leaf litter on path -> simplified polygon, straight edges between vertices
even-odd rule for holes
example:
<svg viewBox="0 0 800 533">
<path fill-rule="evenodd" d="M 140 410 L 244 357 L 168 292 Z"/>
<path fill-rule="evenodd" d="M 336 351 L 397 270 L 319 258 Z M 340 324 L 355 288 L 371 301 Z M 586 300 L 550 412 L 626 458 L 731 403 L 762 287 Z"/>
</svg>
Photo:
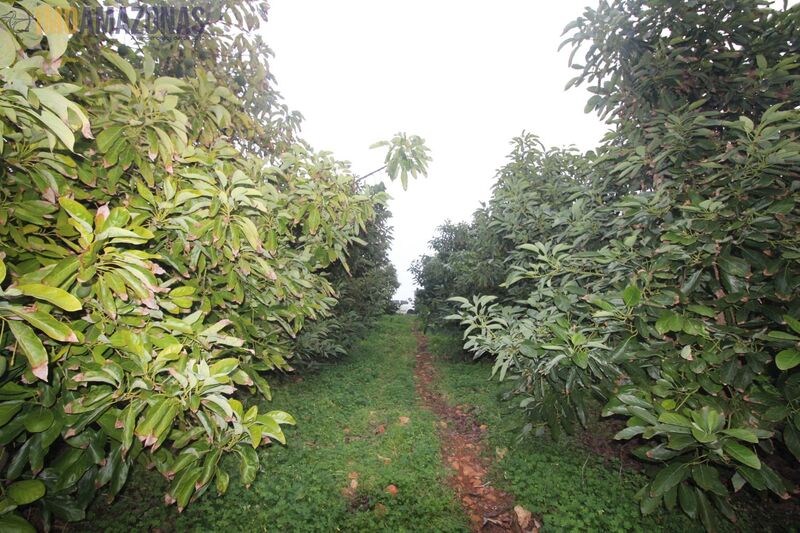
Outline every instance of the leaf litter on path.
<svg viewBox="0 0 800 533">
<path fill-rule="evenodd" d="M 506 532 L 525 533 L 537 533 L 540 525 L 531 512 L 515 504 L 511 495 L 495 487 L 487 479 L 489 460 L 482 454 L 484 436 L 488 426 L 477 423 L 471 413 L 472 407 L 466 405 L 450 406 L 436 388 L 437 372 L 432 361 L 432 357 L 427 351 L 427 339 L 420 332 L 415 332 L 418 344 L 415 371 L 417 393 L 423 405 L 440 418 L 437 428 L 442 442 L 441 450 L 443 461 L 455 471 L 449 481 L 469 517 L 473 531 L 496 533 Z M 501 460 L 507 450 L 497 454 Z"/>
</svg>

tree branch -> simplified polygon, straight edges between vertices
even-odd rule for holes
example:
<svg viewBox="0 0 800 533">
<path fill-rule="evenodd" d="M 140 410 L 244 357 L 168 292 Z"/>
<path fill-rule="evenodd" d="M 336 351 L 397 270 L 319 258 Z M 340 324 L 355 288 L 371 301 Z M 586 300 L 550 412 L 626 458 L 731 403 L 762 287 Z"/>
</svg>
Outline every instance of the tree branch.
<svg viewBox="0 0 800 533">
<path fill-rule="evenodd" d="M 355 183 L 360 183 L 367 178 L 387 168 L 387 165 L 385 165 L 363 176 L 356 178 Z"/>
</svg>

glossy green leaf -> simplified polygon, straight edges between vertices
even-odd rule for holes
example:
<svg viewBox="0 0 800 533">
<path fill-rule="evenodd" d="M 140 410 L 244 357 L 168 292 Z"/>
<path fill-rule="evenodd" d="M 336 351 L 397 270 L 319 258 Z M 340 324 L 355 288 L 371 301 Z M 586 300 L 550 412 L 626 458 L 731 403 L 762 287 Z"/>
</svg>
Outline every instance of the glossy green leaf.
<svg viewBox="0 0 800 533">
<path fill-rule="evenodd" d="M 138 78 L 136 72 L 130 63 L 111 50 L 105 49 L 100 52 L 106 60 L 107 60 L 115 67 L 124 74 L 130 83 L 135 84 Z"/>
<path fill-rule="evenodd" d="M 757 470 L 761 468 L 761 463 L 756 454 L 750 448 L 737 443 L 728 441 L 723 446 L 724 451 L 737 461 L 745 465 Z"/>
<path fill-rule="evenodd" d="M 59 197 L 59 203 L 64 210 L 73 218 L 79 222 L 85 228 L 87 232 L 91 232 L 94 220 L 92 216 L 84 206 L 72 199 L 67 197 Z"/>
<path fill-rule="evenodd" d="M 13 334 L 17 342 L 17 346 L 26 357 L 31 370 L 36 377 L 44 381 L 48 381 L 48 364 L 49 362 L 47 353 L 42 342 L 31 328 L 22 322 L 16 321 L 8 321 L 7 323 Z"/>
<path fill-rule="evenodd" d="M 800 365 L 800 351 L 793 349 L 786 349 L 778 353 L 775 359 L 777 367 L 781 370 L 788 370 Z"/>
<path fill-rule="evenodd" d="M 18 307 L 13 307 L 9 309 L 17 316 L 23 319 L 35 328 L 41 331 L 53 339 L 62 342 L 78 342 L 78 338 L 75 332 L 67 326 L 57 320 L 47 313 L 39 311 L 30 312 Z"/>
<path fill-rule="evenodd" d="M 630 284 L 623 292 L 623 301 L 627 307 L 632 308 L 638 305 L 641 300 L 642 293 L 640 289 L 636 285 Z"/>
<path fill-rule="evenodd" d="M 783 318 L 787 324 L 795 333 L 800 334 L 800 321 L 789 315 L 784 315 Z"/>
<path fill-rule="evenodd" d="M 664 495 L 669 490 L 688 477 L 691 472 L 687 464 L 671 464 L 660 470 L 652 482 L 650 490 L 650 495 L 654 497 L 659 497 Z"/>
<path fill-rule="evenodd" d="M 733 437 L 739 440 L 751 443 L 758 443 L 758 437 L 752 430 L 741 428 L 722 429 L 722 433 Z"/>
<path fill-rule="evenodd" d="M 60 288 L 52 287 L 42 284 L 25 284 L 16 287 L 22 294 L 46 301 L 55 305 L 67 311 L 78 311 L 82 309 L 82 305 L 78 299 L 69 293 Z"/>
<path fill-rule="evenodd" d="M 236 449 L 240 456 L 240 478 L 242 483 L 247 487 L 254 481 L 259 469 L 259 459 L 256 451 L 251 446 L 241 446 Z"/>
<path fill-rule="evenodd" d="M 727 490 L 720 480 L 719 470 L 711 465 L 705 464 L 700 464 L 692 467 L 692 478 L 699 487 L 707 491 L 710 491 L 722 495 L 727 495 Z"/>
<path fill-rule="evenodd" d="M 4 402 L 0 404 L 0 427 L 5 425 L 20 411 L 22 407 L 22 403 L 18 402 Z"/>
<path fill-rule="evenodd" d="M 18 45 L 12 35 L 4 28 L 0 26 L 0 68 L 4 68 L 10 66 L 15 61 L 17 53 Z"/>
<path fill-rule="evenodd" d="M 24 420 L 24 424 L 27 431 L 31 433 L 39 433 L 48 429 L 54 423 L 54 416 L 52 411 L 45 408 L 36 408 L 26 414 Z"/>
<path fill-rule="evenodd" d="M 43 497 L 46 492 L 45 484 L 39 480 L 23 480 L 12 483 L 7 489 L 7 495 L 19 505 L 27 505 Z"/>
<path fill-rule="evenodd" d="M 28 521 L 17 515 L 12 513 L 0 515 L 0 530 L 9 533 L 36 533 L 37 530 Z"/>
<path fill-rule="evenodd" d="M 695 491 L 695 489 L 689 485 L 683 483 L 678 486 L 678 498 L 680 506 L 684 513 L 691 518 L 695 518 L 697 515 L 698 507 L 698 503 Z"/>
</svg>

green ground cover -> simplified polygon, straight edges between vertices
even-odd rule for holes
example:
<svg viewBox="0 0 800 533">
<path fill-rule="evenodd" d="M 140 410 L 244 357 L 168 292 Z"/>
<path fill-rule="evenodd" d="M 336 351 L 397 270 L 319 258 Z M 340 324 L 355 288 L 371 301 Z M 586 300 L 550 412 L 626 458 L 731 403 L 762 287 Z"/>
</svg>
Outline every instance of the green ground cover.
<svg viewBox="0 0 800 533">
<path fill-rule="evenodd" d="M 157 528 L 164 531 L 465 531 L 467 519 L 444 480 L 447 474 L 441 463 L 433 415 L 417 405 L 413 374 L 416 343 L 411 331 L 412 321 L 404 317 L 385 317 L 357 348 L 342 360 L 296 382 L 288 380 L 274 387 L 272 406 L 293 413 L 299 425 L 287 432 L 288 446 L 274 447 L 261 452 L 262 472 L 248 490 L 232 479 L 228 492 L 222 498 L 210 491 L 179 515 L 173 507 L 165 508 L 161 501 L 164 485 L 159 475 L 145 471 L 136 472 L 130 486 L 111 507 L 98 506 L 78 529 L 112 532 L 142 531 Z M 342 494 L 351 484 L 351 473 L 358 473 L 357 488 L 352 493 Z M 389 484 L 398 488 L 395 497 L 385 491 Z M 399 417 L 409 417 L 405 425 Z"/>
<path fill-rule="evenodd" d="M 385 316 L 351 354 L 300 379 L 288 378 L 275 383 L 273 403 L 263 407 L 284 409 L 295 416 L 299 425 L 288 430 L 288 444 L 261 451 L 262 472 L 248 489 L 233 479 L 224 497 L 209 491 L 181 514 L 163 505 L 164 481 L 157 473 L 140 468 L 133 473 L 129 487 L 112 505 L 95 504 L 85 522 L 76 525 L 73 530 L 114 532 L 141 531 L 179 532 L 186 531 L 468 531 L 467 518 L 446 482 L 447 470 L 441 463 L 435 417 L 417 402 L 413 376 L 416 347 L 412 317 Z M 458 337 L 430 332 L 428 350 L 433 353 L 442 389 L 451 405 L 468 404 L 474 417 L 487 426 L 487 451 L 496 461 L 489 478 L 542 521 L 542 532 L 601 531 L 605 532 L 656 531 L 688 533 L 702 530 L 679 512 L 641 517 L 634 495 L 647 477 L 614 458 L 597 455 L 578 435 L 553 442 L 548 436 L 520 438 L 521 414 L 512 402 L 502 399 L 507 385 L 489 379 L 491 365 L 461 356 Z M 720 522 L 721 530 L 791 531 L 791 520 L 764 509 L 753 497 L 736 499 L 740 518 L 738 526 Z M 609 431 L 600 422 L 588 431 Z"/>
</svg>

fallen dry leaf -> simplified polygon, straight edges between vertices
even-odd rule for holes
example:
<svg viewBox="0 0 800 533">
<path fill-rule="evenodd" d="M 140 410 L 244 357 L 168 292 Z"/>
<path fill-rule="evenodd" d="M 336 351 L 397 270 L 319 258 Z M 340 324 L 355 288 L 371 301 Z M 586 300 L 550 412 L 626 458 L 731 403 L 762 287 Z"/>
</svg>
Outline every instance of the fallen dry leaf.
<svg viewBox="0 0 800 533">
<path fill-rule="evenodd" d="M 376 434 L 383 434 L 385 431 L 385 425 L 381 424 L 378 428 L 377 427 Z"/>
<path fill-rule="evenodd" d="M 508 448 L 503 447 L 503 448 L 496 447 L 496 455 L 498 460 L 503 460 L 508 451 Z"/>
<path fill-rule="evenodd" d="M 522 529 L 526 529 L 530 525 L 532 517 L 532 513 L 519 505 L 514 506 L 514 511 L 516 515 L 518 524 Z"/>
<path fill-rule="evenodd" d="M 410 418 L 405 416 L 400 416 L 399 419 L 400 424 L 402 425 L 406 425 L 410 422 Z"/>
<path fill-rule="evenodd" d="M 502 520 L 486 517 L 483 520 L 483 525 L 485 528 L 486 524 L 493 524 L 497 526 L 498 526 L 504 530 L 508 529 L 509 524 Z"/>
<path fill-rule="evenodd" d="M 359 477 L 359 473 L 355 471 L 353 471 L 348 474 L 348 479 L 356 479 Z"/>
<path fill-rule="evenodd" d="M 377 517 L 382 517 L 386 515 L 388 511 L 386 507 L 381 503 L 377 503 L 374 508 L 374 512 Z"/>
<path fill-rule="evenodd" d="M 389 464 L 392 462 L 391 458 L 385 457 L 379 454 L 377 454 L 377 457 L 385 463 L 383 464 Z"/>
<path fill-rule="evenodd" d="M 350 488 L 353 490 L 357 489 L 358 485 L 358 481 L 355 479 L 351 479 L 350 484 Z"/>
</svg>

